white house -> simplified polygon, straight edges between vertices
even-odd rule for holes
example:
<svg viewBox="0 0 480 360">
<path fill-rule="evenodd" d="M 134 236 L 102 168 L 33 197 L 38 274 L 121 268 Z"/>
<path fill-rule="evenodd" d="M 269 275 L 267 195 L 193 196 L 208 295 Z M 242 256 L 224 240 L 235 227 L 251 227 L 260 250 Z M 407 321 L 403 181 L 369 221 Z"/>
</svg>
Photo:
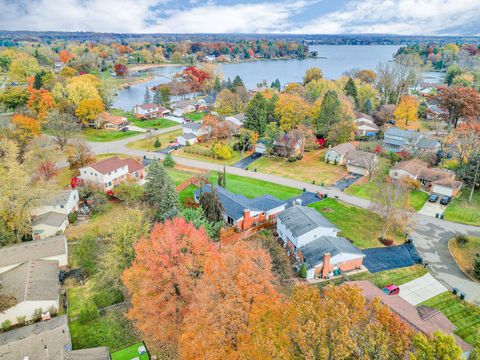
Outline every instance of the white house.
<svg viewBox="0 0 480 360">
<path fill-rule="evenodd" d="M 172 106 L 172 115 L 179 117 L 181 117 L 185 115 L 186 114 L 191 113 L 196 111 L 198 110 L 200 105 L 197 100 L 193 99 L 187 99 L 183 100 L 180 100 L 175 102 Z"/>
<path fill-rule="evenodd" d="M 355 150 L 355 146 L 353 144 L 349 143 L 344 143 L 330 148 L 326 151 L 325 156 L 325 161 L 332 164 L 336 164 L 341 165 L 345 163 L 345 157 L 348 152 L 351 151 Z"/>
<path fill-rule="evenodd" d="M 231 116 L 227 116 L 224 121 L 228 121 L 239 127 L 242 127 L 244 123 L 245 119 L 245 114 L 243 113 L 239 114 L 238 114 Z"/>
<path fill-rule="evenodd" d="M 202 123 L 198 122 L 187 122 L 182 125 L 182 135 L 177 137 L 177 142 L 181 145 L 185 146 L 186 145 L 192 145 L 198 142 L 198 137 L 204 136 L 208 134 L 208 129 L 204 127 Z"/>
<path fill-rule="evenodd" d="M 52 260 L 57 261 L 59 267 L 66 267 L 68 264 L 68 249 L 66 237 L 62 235 L 57 236 L 37 241 L 28 241 L 17 244 L 5 246 L 0 248 L 0 274 L 9 270 L 21 264 L 35 259 Z"/>
<path fill-rule="evenodd" d="M 73 189 L 71 190 L 65 190 L 55 194 L 42 200 L 41 205 L 37 207 L 30 210 L 30 214 L 33 216 L 38 216 L 44 214 L 48 212 L 54 212 L 66 214 L 77 211 L 78 210 L 79 196 L 78 190 Z"/>
<path fill-rule="evenodd" d="M 134 108 L 134 114 L 137 118 L 142 119 L 162 118 L 163 117 L 170 114 L 170 110 L 167 109 L 159 105 L 155 104 L 142 104 L 140 105 L 136 105 Z"/>
<path fill-rule="evenodd" d="M 372 136 L 377 134 L 380 130 L 378 126 L 374 123 L 373 119 L 369 115 L 361 113 L 356 113 L 355 115 L 356 117 L 355 122 L 356 132 L 355 130 L 356 135 L 365 136 Z"/>
<path fill-rule="evenodd" d="M 85 181 L 97 184 L 105 189 L 105 191 L 110 191 L 121 183 L 129 179 L 134 179 L 142 186 L 145 182 L 145 168 L 141 162 L 131 158 L 121 159 L 117 157 L 112 157 L 79 169 L 81 179 Z"/>
<path fill-rule="evenodd" d="M 52 211 L 33 217 L 31 222 L 32 230 L 32 236 L 34 240 L 39 240 L 55 236 L 61 234 L 65 231 L 68 224 L 68 218 L 67 214 Z"/>
<path fill-rule="evenodd" d="M 1 274 L 0 275 L 0 284 L 1 282 L 0 294 L 6 297 L 13 297 L 16 304 L 0 313 L 0 323 L 8 320 L 15 324 L 18 322 L 17 317 L 25 316 L 27 321 L 32 320 L 35 309 L 41 309 L 45 311 L 52 307 L 59 310 L 59 271 L 58 262 L 54 260 L 30 260 Z"/>
<path fill-rule="evenodd" d="M 327 219 L 314 209 L 298 205 L 290 208 L 278 214 L 277 219 L 277 231 L 280 237 L 283 241 L 285 245 L 294 251 L 323 236 L 337 236 L 339 229 Z"/>
<path fill-rule="evenodd" d="M 357 150 L 353 150 L 348 152 L 345 156 L 345 163 L 347 170 L 351 173 L 362 175 L 367 175 L 375 169 L 378 160 L 375 154 Z"/>
</svg>

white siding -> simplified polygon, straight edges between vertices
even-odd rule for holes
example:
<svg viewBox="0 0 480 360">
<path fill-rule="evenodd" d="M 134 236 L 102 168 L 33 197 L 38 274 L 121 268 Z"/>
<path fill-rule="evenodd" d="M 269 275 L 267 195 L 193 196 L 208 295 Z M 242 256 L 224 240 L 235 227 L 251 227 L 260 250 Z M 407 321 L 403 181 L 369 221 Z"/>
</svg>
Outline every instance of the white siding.
<svg viewBox="0 0 480 360">
<path fill-rule="evenodd" d="M 68 220 L 65 220 L 63 224 L 62 225 L 58 227 L 52 226 L 45 224 L 38 224 L 34 226 L 32 226 L 32 232 L 40 236 L 41 240 L 48 237 L 52 237 L 56 235 L 60 232 L 63 233 L 65 230 L 67 226 Z"/>
<path fill-rule="evenodd" d="M 334 228 L 318 227 L 304 234 L 297 238 L 283 223 L 279 218 L 277 221 L 277 231 L 280 236 L 283 240 L 285 245 L 289 239 L 295 246 L 297 248 L 301 247 L 322 236 L 336 236 L 339 230 Z"/>
<path fill-rule="evenodd" d="M 449 187 L 436 184 L 433 184 L 431 191 L 432 193 L 441 194 L 439 195 L 453 196 L 453 189 Z"/>
<path fill-rule="evenodd" d="M 349 172 L 356 174 L 362 175 L 366 175 L 368 174 L 368 170 L 364 168 L 358 166 L 350 165 L 347 164 L 346 167 Z"/>
<path fill-rule="evenodd" d="M 53 305 L 58 311 L 59 307 L 59 301 L 57 297 L 57 300 L 30 301 L 24 301 L 0 313 L 0 323 L 6 320 L 10 320 L 14 325 L 18 322 L 16 317 L 22 316 L 26 316 L 26 320 L 28 321 L 32 319 L 33 312 L 40 307 L 43 311 L 47 311 Z"/>
</svg>

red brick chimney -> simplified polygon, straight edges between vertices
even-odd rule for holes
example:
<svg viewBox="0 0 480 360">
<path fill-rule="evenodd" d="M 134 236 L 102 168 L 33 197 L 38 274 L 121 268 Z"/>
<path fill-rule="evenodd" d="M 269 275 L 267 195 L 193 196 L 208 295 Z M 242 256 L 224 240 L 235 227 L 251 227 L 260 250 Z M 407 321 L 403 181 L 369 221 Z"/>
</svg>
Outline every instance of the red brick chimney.
<svg viewBox="0 0 480 360">
<path fill-rule="evenodd" d="M 330 264 L 331 254 L 329 253 L 325 253 L 323 257 L 323 265 L 322 274 L 322 278 L 326 278 L 328 275 L 330 271 Z"/>
</svg>

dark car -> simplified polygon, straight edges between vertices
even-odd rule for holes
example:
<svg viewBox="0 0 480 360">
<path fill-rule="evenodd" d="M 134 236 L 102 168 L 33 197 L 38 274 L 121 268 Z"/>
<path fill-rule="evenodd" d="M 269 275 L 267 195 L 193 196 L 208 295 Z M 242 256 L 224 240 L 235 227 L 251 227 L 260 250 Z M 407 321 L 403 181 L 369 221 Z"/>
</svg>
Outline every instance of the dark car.
<svg viewBox="0 0 480 360">
<path fill-rule="evenodd" d="M 443 196 L 440 201 L 440 204 L 444 205 L 448 205 L 450 202 L 452 198 L 450 197 L 452 196 Z"/>
<path fill-rule="evenodd" d="M 428 201 L 433 203 L 437 202 L 437 201 L 439 197 L 437 194 L 433 194 L 429 196 Z"/>
</svg>

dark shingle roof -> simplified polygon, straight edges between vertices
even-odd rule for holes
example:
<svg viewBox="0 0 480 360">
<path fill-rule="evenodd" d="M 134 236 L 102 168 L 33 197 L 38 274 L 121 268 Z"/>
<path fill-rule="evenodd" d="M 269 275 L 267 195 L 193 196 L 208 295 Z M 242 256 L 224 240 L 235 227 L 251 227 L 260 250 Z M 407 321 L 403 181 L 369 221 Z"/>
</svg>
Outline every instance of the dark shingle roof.
<svg viewBox="0 0 480 360">
<path fill-rule="evenodd" d="M 188 140 L 189 139 L 193 139 L 197 138 L 197 136 L 191 133 L 183 133 L 185 134 L 180 135 L 184 138 Z"/>
<path fill-rule="evenodd" d="M 202 128 L 202 123 L 198 122 L 188 122 L 183 124 L 183 127 L 186 128 L 194 130 L 198 130 Z"/>
<path fill-rule="evenodd" d="M 291 231 L 293 235 L 297 237 L 309 232 L 314 229 L 320 227 L 331 228 L 335 228 L 337 227 L 322 215 L 312 208 L 301 206 L 294 206 L 284 211 L 278 215 L 278 219 L 280 219 L 285 226 Z"/>
<path fill-rule="evenodd" d="M 354 255 L 358 257 L 365 257 L 364 253 L 353 245 L 349 240 L 341 237 L 322 236 L 307 244 L 299 249 L 303 256 L 308 270 L 323 262 L 323 257 L 325 253 L 330 253 L 332 258 L 337 255 L 342 254 L 347 254 Z"/>
</svg>

